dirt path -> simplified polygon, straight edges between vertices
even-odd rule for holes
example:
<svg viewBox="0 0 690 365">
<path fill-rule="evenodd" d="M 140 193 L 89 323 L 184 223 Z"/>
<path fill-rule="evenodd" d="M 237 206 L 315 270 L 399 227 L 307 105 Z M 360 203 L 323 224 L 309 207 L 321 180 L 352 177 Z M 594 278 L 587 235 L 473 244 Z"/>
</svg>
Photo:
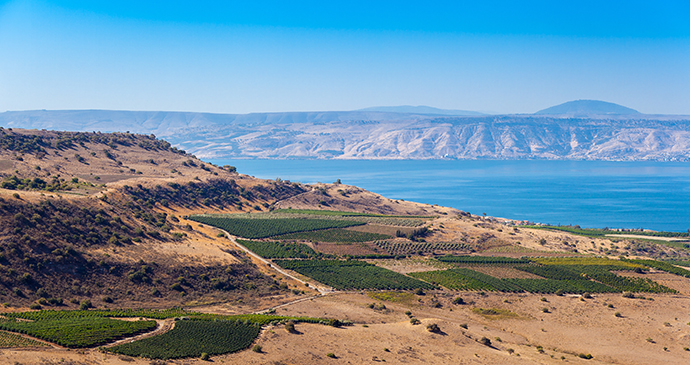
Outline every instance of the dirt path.
<svg viewBox="0 0 690 365">
<path fill-rule="evenodd" d="M 155 330 L 145 333 L 130 337 L 125 338 L 106 345 L 103 347 L 113 347 L 125 343 L 127 343 L 158 335 L 166 332 L 173 329 L 175 324 L 174 318 L 170 318 L 163 320 L 156 320 L 157 324 L 157 328 Z"/>
<path fill-rule="evenodd" d="M 283 269 L 272 263 L 268 260 L 263 258 L 237 242 L 236 237 L 231 235 L 225 230 L 220 230 L 225 233 L 235 245 L 245 252 L 268 266 L 279 273 L 297 281 L 303 284 L 306 284 L 311 286 L 317 290 L 323 295 L 335 292 L 335 289 L 326 286 L 318 285 L 311 284 L 290 274 Z"/>
</svg>

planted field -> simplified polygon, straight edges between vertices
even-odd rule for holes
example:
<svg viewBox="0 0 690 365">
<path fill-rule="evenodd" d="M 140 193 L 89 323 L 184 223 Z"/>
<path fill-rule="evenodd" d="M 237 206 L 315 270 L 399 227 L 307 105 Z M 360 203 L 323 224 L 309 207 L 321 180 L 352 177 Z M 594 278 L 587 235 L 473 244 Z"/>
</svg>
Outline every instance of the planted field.
<svg viewBox="0 0 690 365">
<path fill-rule="evenodd" d="M 105 310 L 47 310 L 24 312 L 10 312 L 2 314 L 6 317 L 11 318 L 17 318 L 35 321 L 40 321 L 62 319 L 93 318 L 105 318 L 109 317 L 118 318 L 134 318 L 138 317 L 158 319 L 164 319 L 199 314 L 201 313 L 188 311 L 177 308 L 163 310 L 147 309 L 127 309 Z"/>
<path fill-rule="evenodd" d="M 476 264 L 526 264 L 530 262 L 529 260 L 519 259 L 507 257 L 479 256 L 456 256 L 449 255 L 438 258 L 439 261 L 451 263 Z"/>
<path fill-rule="evenodd" d="M 0 331 L 0 348 L 10 348 L 33 347 L 44 347 L 49 346 L 45 344 L 45 343 L 28 338 L 22 336 L 17 334 Z"/>
<path fill-rule="evenodd" d="M 237 241 L 253 252 L 265 258 L 273 259 L 278 258 L 313 258 L 321 255 L 306 245 L 293 243 L 271 242 L 239 240 Z"/>
<path fill-rule="evenodd" d="M 644 268 L 644 266 L 642 265 L 627 261 L 610 259 L 597 257 L 561 257 L 557 258 L 534 258 L 530 260 L 543 265 L 569 265 L 592 266 L 614 266 L 624 270 L 625 269 L 631 270 L 637 268 Z"/>
<path fill-rule="evenodd" d="M 321 242 L 354 243 L 373 241 L 390 238 L 390 236 L 381 234 L 355 231 L 338 228 L 336 229 L 331 229 L 307 232 L 300 232 L 277 236 L 273 238 L 280 240 L 301 240 Z"/>
<path fill-rule="evenodd" d="M 298 213 L 287 213 L 283 211 L 274 211 L 276 212 L 256 213 L 228 214 L 208 214 L 191 216 L 190 219 L 201 217 L 213 218 L 250 219 L 309 219 L 326 220 L 345 221 L 376 224 L 388 226 L 411 227 L 417 227 L 423 225 L 428 219 L 416 217 L 375 215 L 340 215 L 332 214 L 322 215 Z"/>
<path fill-rule="evenodd" d="M 157 359 L 171 359 L 191 357 L 200 357 L 203 352 L 209 355 L 215 355 L 235 352 L 249 347 L 259 334 L 260 328 L 258 324 L 222 320 L 216 321 L 194 320 L 180 320 L 175 323 L 175 327 L 170 331 L 160 335 L 133 342 L 112 347 L 108 351 L 124 355 Z"/>
<path fill-rule="evenodd" d="M 341 211 L 323 210 L 315 210 L 293 209 L 280 209 L 273 212 L 276 213 L 303 214 L 334 216 L 347 217 L 351 216 L 362 217 L 377 217 L 400 218 L 407 218 L 405 219 L 415 218 L 428 219 L 435 218 L 435 216 L 419 216 L 397 215 L 389 215 L 368 213 L 348 212 Z"/>
<path fill-rule="evenodd" d="M 155 321 L 151 320 L 126 321 L 96 317 L 84 317 L 80 318 L 58 319 L 47 319 L 30 322 L 12 320 L 0 321 L 0 329 L 8 331 L 22 333 L 63 346 L 73 348 L 80 348 L 98 346 L 128 336 L 153 330 L 157 325 Z"/>
<path fill-rule="evenodd" d="M 365 222 L 340 220 L 318 219 L 287 218 L 269 219 L 254 219 L 223 217 L 203 216 L 199 215 L 190 217 L 192 220 L 220 228 L 235 236 L 254 239 L 263 238 L 297 232 L 321 230 L 331 228 L 341 228 L 365 224 Z"/>
<path fill-rule="evenodd" d="M 405 242 L 383 241 L 375 241 L 373 244 L 392 255 L 410 255 L 422 253 L 427 253 L 439 251 L 469 251 L 472 247 L 463 243 L 427 243 Z"/>
<path fill-rule="evenodd" d="M 432 289 L 433 285 L 403 275 L 362 261 L 351 260 L 347 261 L 329 260 L 294 260 L 290 261 L 283 260 L 275 262 L 285 269 L 291 269 L 324 284 L 331 286 L 337 289 L 369 289 L 390 290 L 401 289 L 406 290 L 419 288 Z"/>
</svg>

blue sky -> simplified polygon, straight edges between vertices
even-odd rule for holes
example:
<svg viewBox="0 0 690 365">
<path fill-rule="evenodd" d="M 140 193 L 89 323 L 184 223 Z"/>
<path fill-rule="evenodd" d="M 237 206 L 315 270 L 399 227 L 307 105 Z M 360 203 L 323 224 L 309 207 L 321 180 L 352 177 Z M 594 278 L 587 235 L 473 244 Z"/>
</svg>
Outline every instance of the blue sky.
<svg viewBox="0 0 690 365">
<path fill-rule="evenodd" d="M 169 110 L 238 113 L 274 111 L 348 110 L 381 105 L 430 105 L 435 107 L 507 113 L 529 113 L 563 102 L 578 99 L 597 99 L 618 103 L 646 113 L 690 114 L 690 3 L 686 1 L 572 1 L 568 2 L 550 1 L 395 2 L 323 1 L 18 1 L 0 2 L 0 110 L 71 109 Z"/>
</svg>

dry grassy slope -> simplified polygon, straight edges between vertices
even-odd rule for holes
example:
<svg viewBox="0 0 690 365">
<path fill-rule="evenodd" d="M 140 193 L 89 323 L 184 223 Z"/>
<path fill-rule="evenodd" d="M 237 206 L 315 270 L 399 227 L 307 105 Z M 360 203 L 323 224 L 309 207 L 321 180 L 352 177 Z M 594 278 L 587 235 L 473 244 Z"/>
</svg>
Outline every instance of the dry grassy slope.
<svg viewBox="0 0 690 365">
<path fill-rule="evenodd" d="M 24 307 L 38 299 L 41 288 L 47 297 L 61 297 L 68 308 L 76 305 L 67 301 L 90 299 L 96 306 L 150 306 L 167 307 L 180 304 L 226 302 L 241 298 L 246 303 L 262 304 L 264 295 L 276 296 L 277 301 L 290 299 L 282 283 L 295 287 L 288 279 L 267 277 L 227 240 L 217 237 L 217 231 L 183 219 L 182 215 L 206 212 L 262 211 L 277 200 L 305 191 L 300 185 L 259 180 L 207 164 L 150 136 L 126 134 L 101 134 L 16 130 L 0 130 L 0 173 L 6 182 L 15 175 L 19 184 L 0 191 L 0 300 L 16 307 Z M 59 190 L 23 190 L 24 179 L 42 182 Z M 114 304 L 105 304 L 101 298 L 113 298 Z M 174 283 L 181 283 L 182 290 L 173 289 Z M 23 295 L 14 294 L 17 288 Z"/>
</svg>

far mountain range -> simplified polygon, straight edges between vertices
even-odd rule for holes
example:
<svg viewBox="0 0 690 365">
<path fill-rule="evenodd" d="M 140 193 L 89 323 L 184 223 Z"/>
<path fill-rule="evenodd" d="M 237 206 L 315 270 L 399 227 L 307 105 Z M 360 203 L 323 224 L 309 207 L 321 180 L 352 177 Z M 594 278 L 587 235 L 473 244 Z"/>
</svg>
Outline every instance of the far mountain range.
<svg viewBox="0 0 690 365">
<path fill-rule="evenodd" d="M 441 109 L 424 106 L 374 107 L 353 111 L 297 112 L 234 114 L 222 114 L 187 112 L 86 110 L 54 110 L 10 111 L 0 114 L 0 126 L 8 127 L 78 131 L 125 132 L 154 134 L 201 158 L 230 158 L 389 159 L 545 159 L 690 161 L 690 116 L 664 115 L 648 115 L 620 105 L 594 100 L 576 100 L 542 110 L 532 114 L 492 115 L 470 111 Z"/>
</svg>

